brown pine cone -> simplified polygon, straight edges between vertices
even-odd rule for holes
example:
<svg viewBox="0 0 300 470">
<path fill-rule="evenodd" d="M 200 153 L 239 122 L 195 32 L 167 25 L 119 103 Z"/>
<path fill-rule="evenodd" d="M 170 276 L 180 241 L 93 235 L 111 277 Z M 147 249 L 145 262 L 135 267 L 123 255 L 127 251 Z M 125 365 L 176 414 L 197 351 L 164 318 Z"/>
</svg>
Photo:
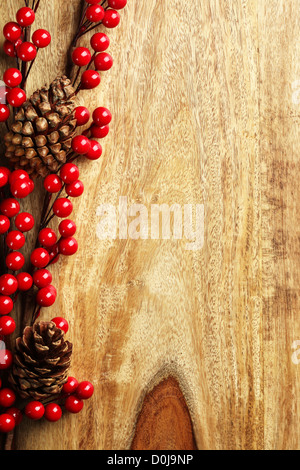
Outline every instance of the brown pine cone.
<svg viewBox="0 0 300 470">
<path fill-rule="evenodd" d="M 33 178 L 39 175 L 43 177 L 52 172 L 56 172 L 60 165 L 66 162 L 67 154 L 71 147 L 72 138 L 75 132 L 76 122 L 74 115 L 75 102 L 74 101 L 75 91 L 71 84 L 71 81 L 65 76 L 54 79 L 49 88 L 45 87 L 35 92 L 28 101 L 25 102 L 15 115 L 15 119 L 8 133 L 4 137 L 6 148 L 5 156 L 12 162 L 14 169 L 25 169 Z"/>
<path fill-rule="evenodd" d="M 9 379 L 11 383 L 21 398 L 42 401 L 60 394 L 63 386 L 67 381 L 71 361 L 72 349 L 72 344 L 64 339 L 64 332 L 60 329 L 52 322 L 38 322 L 32 327 L 26 327 L 21 338 L 16 339 L 16 348 L 13 367 Z"/>
</svg>

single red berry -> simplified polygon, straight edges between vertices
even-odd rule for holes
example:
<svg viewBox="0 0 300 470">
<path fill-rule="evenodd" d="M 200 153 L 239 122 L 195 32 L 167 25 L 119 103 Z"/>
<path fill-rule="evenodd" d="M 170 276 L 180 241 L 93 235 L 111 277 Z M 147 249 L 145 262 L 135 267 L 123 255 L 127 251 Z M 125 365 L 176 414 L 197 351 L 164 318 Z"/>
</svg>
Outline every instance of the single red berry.
<svg viewBox="0 0 300 470">
<path fill-rule="evenodd" d="M 22 75 L 20 71 L 18 69 L 14 68 L 10 68 L 6 70 L 3 76 L 3 79 L 7 86 L 12 87 L 12 88 L 17 87 L 21 84 L 22 80 Z"/>
<path fill-rule="evenodd" d="M 107 53 L 107 52 L 104 52 L 97 54 L 95 58 L 94 57 L 94 62 L 96 70 L 101 71 L 106 71 L 110 69 L 113 65 L 113 59 L 110 54 Z"/>
<path fill-rule="evenodd" d="M 11 171 L 7 168 L 3 166 L 0 166 L 0 172 L 6 175 L 8 179 L 8 182 L 11 174 Z"/>
<path fill-rule="evenodd" d="M 91 60 L 91 54 L 89 50 L 85 47 L 79 47 L 75 48 L 72 54 L 72 60 L 74 64 L 80 67 L 83 67 L 89 64 Z"/>
<path fill-rule="evenodd" d="M 12 299 L 9 297 L 0 295 L 0 315 L 6 315 L 10 314 L 13 309 L 14 305 Z M 1 355 L 1 351 L 0 349 L 0 353 Z"/>
<path fill-rule="evenodd" d="M 108 135 L 109 131 L 109 125 L 100 127 L 95 124 L 90 127 L 92 137 L 100 139 L 104 138 Z"/>
<path fill-rule="evenodd" d="M 17 54 L 20 60 L 24 61 L 25 62 L 31 61 L 34 59 L 35 59 L 37 52 L 36 46 L 30 42 L 23 42 L 17 49 Z"/>
<path fill-rule="evenodd" d="M 95 109 L 93 113 L 93 120 L 96 125 L 102 127 L 107 125 L 110 124 L 110 123 L 112 119 L 112 115 L 110 111 L 107 108 L 103 107 L 99 107 Z"/>
<path fill-rule="evenodd" d="M 15 170 L 10 174 L 9 178 L 9 182 L 11 185 L 18 180 L 27 181 L 29 181 L 30 178 L 27 172 L 23 170 Z"/>
<path fill-rule="evenodd" d="M 90 140 L 86 137 L 83 135 L 78 135 L 80 136 L 75 136 L 72 141 L 72 148 L 75 153 L 81 154 L 85 154 L 89 151 L 91 147 Z M 70 183 L 74 181 L 74 178 L 72 181 L 68 180 L 69 181 L 63 181 Z M 75 178 L 77 179 L 79 175 L 80 174 Z M 62 174 L 61 172 L 61 176 L 62 178 Z M 64 168 L 63 166 L 62 171 Z"/>
<path fill-rule="evenodd" d="M 15 427 L 15 422 L 14 417 L 7 413 L 0 415 L 0 432 L 3 433 L 8 433 L 12 431 Z"/>
<path fill-rule="evenodd" d="M 67 163 L 61 168 L 60 172 L 60 176 L 62 180 L 65 184 L 70 184 L 77 180 L 79 176 L 79 171 L 78 166 L 72 163 Z M 89 144 L 89 139 L 83 138 L 85 139 L 79 139 L 73 143 L 75 149 L 76 147 L 76 151 L 78 154 L 81 146 L 82 146 L 84 151 L 85 147 L 85 146 Z"/>
<path fill-rule="evenodd" d="M 102 6 L 98 5 L 92 5 L 88 7 L 86 13 L 86 17 L 90 22 L 97 23 L 101 21 L 104 17 L 105 12 Z"/>
<path fill-rule="evenodd" d="M 52 403 L 50 404 L 48 404 L 45 408 L 45 413 L 44 415 L 45 419 L 49 421 L 50 422 L 57 422 L 62 416 L 62 412 L 61 408 L 58 404 Z"/>
<path fill-rule="evenodd" d="M 60 257 L 59 252 L 58 244 L 55 244 L 54 246 L 48 249 L 49 254 L 50 258 L 50 264 L 56 264 L 59 260 Z"/>
<path fill-rule="evenodd" d="M 7 121 L 10 115 L 10 111 L 8 106 L 4 104 L 0 104 L 0 122 L 4 122 Z"/>
<path fill-rule="evenodd" d="M 33 420 L 37 420 L 41 419 L 44 415 L 45 411 L 44 405 L 41 403 L 37 401 L 33 401 L 29 403 L 28 403 L 25 408 L 25 415 L 29 418 Z"/>
<path fill-rule="evenodd" d="M 110 43 L 109 37 L 104 33 L 97 33 L 93 35 L 90 42 L 91 44 L 91 46 L 95 52 L 102 52 L 106 50 L 109 47 Z"/>
<path fill-rule="evenodd" d="M 66 319 L 61 317 L 56 317 L 51 320 L 54 324 L 55 322 L 56 327 L 62 330 L 65 334 L 67 333 L 69 329 L 69 325 Z"/>
<path fill-rule="evenodd" d="M 92 384 L 91 383 L 87 381 L 82 381 L 84 382 L 79 383 L 78 387 L 76 391 L 76 394 L 79 399 L 84 400 L 91 398 L 94 392 L 94 388 Z"/>
<path fill-rule="evenodd" d="M 26 100 L 26 93 L 20 88 L 13 88 L 8 92 L 7 96 L 7 100 L 10 105 L 16 108 L 21 107 Z"/>
<path fill-rule="evenodd" d="M 54 174 L 51 174 L 47 176 L 44 181 L 44 188 L 50 193 L 56 193 L 60 191 L 63 185 L 61 180 L 58 176 Z"/>
<path fill-rule="evenodd" d="M 82 182 L 78 180 L 70 184 L 66 185 L 66 193 L 71 197 L 79 197 L 83 194 L 84 190 L 84 186 Z"/>
<path fill-rule="evenodd" d="M 71 201 L 68 200 L 70 199 L 64 198 L 59 198 L 54 202 L 53 207 L 53 211 L 56 216 L 60 218 L 64 218 L 69 217 L 73 210 L 73 205 Z"/>
<path fill-rule="evenodd" d="M 75 118 L 77 122 L 77 127 L 82 126 L 86 124 L 89 120 L 90 118 L 90 114 L 89 110 L 86 107 L 80 106 L 76 108 L 75 109 Z"/>
<path fill-rule="evenodd" d="M 13 362 L 13 356 L 11 352 L 9 350 L 5 349 L 0 349 L 0 370 L 6 370 L 10 368 Z"/>
<path fill-rule="evenodd" d="M 97 87 L 100 84 L 101 80 L 100 74 L 96 71 L 91 70 L 87 70 L 82 74 L 81 81 L 81 87 L 84 89 L 93 89 Z"/>
<path fill-rule="evenodd" d="M 108 0 L 108 6 L 117 10 L 123 9 L 126 5 L 127 4 L 127 0 Z"/>
<path fill-rule="evenodd" d="M 66 237 L 68 238 L 62 238 L 59 242 L 59 251 L 62 255 L 67 256 L 71 256 L 75 254 L 77 252 L 78 248 L 78 244 L 75 238 L 71 237 Z"/>
<path fill-rule="evenodd" d="M 5 261 L 8 268 L 9 269 L 13 271 L 18 271 L 22 269 L 25 263 L 25 259 L 23 255 L 19 252 L 13 252 L 8 254 Z"/>
<path fill-rule="evenodd" d="M 5 54 L 10 57 L 15 57 L 16 55 L 16 42 L 14 45 L 11 41 L 5 40 L 3 44 L 3 49 Z"/>
<path fill-rule="evenodd" d="M 35 271 L 33 275 L 33 281 L 34 283 L 39 289 L 44 288 L 50 285 L 52 281 L 52 274 L 46 269 L 41 269 L 36 271 Z"/>
<path fill-rule="evenodd" d="M 49 228 L 45 228 L 41 230 L 38 236 L 38 239 L 41 245 L 47 248 L 49 248 L 53 246 L 56 242 L 57 241 L 57 237 L 55 231 Z"/>
<path fill-rule="evenodd" d="M 91 148 L 89 152 L 85 155 L 86 158 L 90 160 L 96 160 L 100 158 L 102 154 L 102 147 L 99 142 L 98 142 L 94 140 L 90 140 L 91 144 Z"/>
<path fill-rule="evenodd" d="M 76 233 L 76 229 L 77 229 L 75 222 L 69 219 L 65 219 L 60 223 L 59 228 L 60 235 L 65 238 L 72 236 Z"/>
<path fill-rule="evenodd" d="M 4 234 L 9 230 L 10 226 L 10 221 L 6 216 L 2 215 L 0 215 L 0 234 Z"/>
<path fill-rule="evenodd" d="M 35 223 L 34 218 L 30 213 L 23 212 L 23 213 L 18 214 L 16 218 L 15 219 L 15 224 L 17 229 L 22 232 L 27 232 L 31 230 L 34 226 Z"/>
<path fill-rule="evenodd" d="M 16 277 L 18 282 L 18 287 L 20 291 L 24 292 L 30 290 L 33 284 L 33 279 L 31 275 L 25 272 L 21 272 L 23 273 L 19 273 Z"/>
<path fill-rule="evenodd" d="M 11 218 L 17 215 L 20 210 L 20 206 L 19 202 L 15 199 L 11 198 L 10 198 L 3 200 L 0 204 L 0 211 L 1 213 L 9 218 Z"/>
<path fill-rule="evenodd" d="M 5 274 L 0 277 L 0 292 L 2 295 L 9 296 L 13 295 L 17 290 L 18 288 L 18 282 L 15 276 L 14 276 L 10 274 Z"/>
<path fill-rule="evenodd" d="M 8 388 L 4 388 L 0 390 L 0 407 L 8 408 L 14 405 L 14 404 L 16 400 L 16 396 L 13 390 L 12 390 Z"/>
<path fill-rule="evenodd" d="M 100 0 L 85 0 L 87 3 L 92 4 L 98 4 Z"/>
<path fill-rule="evenodd" d="M 16 230 L 9 232 L 6 238 L 6 245 L 12 250 L 18 250 L 22 248 L 24 246 L 25 242 L 25 237 L 23 233 L 19 231 L 14 231 Z"/>
<path fill-rule="evenodd" d="M 1 316 L 0 319 L 0 335 L 6 336 L 10 335 L 14 332 L 16 328 L 16 324 L 14 319 L 12 317 L 8 316 Z"/>
<path fill-rule="evenodd" d="M 117 10 L 109 9 L 105 11 L 105 13 L 104 17 L 102 21 L 103 25 L 107 27 L 108 28 L 114 28 L 119 25 L 120 19 L 120 15 Z"/>
<path fill-rule="evenodd" d="M 0 188 L 5 187 L 8 182 L 9 177 L 7 172 L 5 168 L 4 167 L 0 167 Z M 0 118 L 1 120 L 1 116 Z"/>
<path fill-rule="evenodd" d="M 8 409 L 7 408 L 6 413 L 10 415 L 14 418 L 16 426 L 20 424 L 22 420 L 23 416 L 21 410 L 15 407 L 12 407 Z"/>
<path fill-rule="evenodd" d="M 76 414 L 80 412 L 83 409 L 84 403 L 83 401 L 72 395 L 68 397 L 67 396 L 65 403 L 65 409 L 71 413 Z"/>
<path fill-rule="evenodd" d="M 37 48 L 44 48 L 48 46 L 50 44 L 51 40 L 51 36 L 49 32 L 47 30 L 43 29 L 39 29 L 35 31 L 32 36 L 32 41 Z"/>
<path fill-rule="evenodd" d="M 19 9 L 16 15 L 16 19 L 19 25 L 23 27 L 26 27 L 32 25 L 35 19 L 35 14 L 33 10 L 31 8 L 27 7 L 23 7 Z"/>
<path fill-rule="evenodd" d="M 68 377 L 68 382 L 63 385 L 62 392 L 65 394 L 71 394 L 75 392 L 78 386 L 78 381 L 76 378 L 72 377 Z"/>
<path fill-rule="evenodd" d="M 38 268 L 43 268 L 47 266 L 50 260 L 49 254 L 47 250 L 43 248 L 36 248 L 32 253 L 30 258 L 32 265 Z"/>
<path fill-rule="evenodd" d="M 14 22 L 8 22 L 3 28 L 3 34 L 6 40 L 7 40 L 13 43 L 19 39 L 22 33 L 22 30 L 18 23 Z"/>
<path fill-rule="evenodd" d="M 40 306 L 44 307 L 48 307 L 52 306 L 55 302 L 57 297 L 57 292 L 54 286 L 50 285 L 46 287 L 39 290 L 36 297 L 37 302 Z"/>
</svg>

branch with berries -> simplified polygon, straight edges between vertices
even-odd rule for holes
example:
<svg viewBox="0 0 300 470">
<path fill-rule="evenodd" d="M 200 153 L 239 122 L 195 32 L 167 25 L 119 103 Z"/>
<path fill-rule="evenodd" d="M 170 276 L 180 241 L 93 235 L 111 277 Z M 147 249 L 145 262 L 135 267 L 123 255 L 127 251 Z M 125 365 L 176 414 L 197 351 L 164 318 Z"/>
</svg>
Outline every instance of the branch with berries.
<svg viewBox="0 0 300 470">
<path fill-rule="evenodd" d="M 109 37 L 103 32 L 96 32 L 90 39 L 91 49 L 79 45 L 80 38 L 101 25 L 109 29 L 117 26 L 120 21 L 120 12 L 126 5 L 128 0 L 85 0 L 78 28 L 71 43 L 69 52 L 72 63 L 70 74 L 57 77 L 48 85 L 36 91 L 28 98 L 26 88 L 28 78 L 34 69 L 35 60 L 40 50 L 51 45 L 51 34 L 45 29 L 32 30 L 37 12 L 44 4 L 39 0 L 25 0 L 25 6 L 16 12 L 16 21 L 11 21 L 4 26 L 4 52 L 15 61 L 15 67 L 8 68 L 3 75 L 4 86 L 0 87 L 0 121 L 6 125 L 7 131 L 4 137 L 7 166 L 0 167 L 0 247 L 1 251 L 0 282 L 0 433 L 10 433 L 21 421 L 23 416 L 33 420 L 45 419 L 54 422 L 60 419 L 64 410 L 77 414 L 83 407 L 84 401 L 93 395 L 93 385 L 87 381 L 80 381 L 69 375 L 73 345 L 65 338 L 69 328 L 67 319 L 63 317 L 54 318 L 50 321 L 38 321 L 42 309 L 54 305 L 58 294 L 52 283 L 51 265 L 59 261 L 60 256 L 72 256 L 78 251 L 78 244 L 75 238 L 76 224 L 70 217 L 73 212 L 72 198 L 80 197 L 84 191 L 84 185 L 80 178 L 78 160 L 82 158 L 92 161 L 98 160 L 102 154 L 102 147 L 98 140 L 107 137 L 112 116 L 109 110 L 103 107 L 96 108 L 92 113 L 84 106 L 76 106 L 76 98 L 79 92 L 96 88 L 101 83 L 101 73 L 110 69 L 114 61 L 107 51 L 110 43 Z M 43 205 L 38 220 L 31 214 L 22 210 L 22 203 L 35 189 L 36 178 L 43 178 Z M 26 243 L 26 234 L 35 228 L 38 235 L 31 250 L 30 259 L 26 260 L 22 250 Z M 25 306 L 19 325 L 14 316 L 14 308 L 21 295 Z M 49 225 L 54 218 L 60 221 L 57 234 Z M 17 331 L 19 335 L 15 342 L 11 340 Z"/>
</svg>

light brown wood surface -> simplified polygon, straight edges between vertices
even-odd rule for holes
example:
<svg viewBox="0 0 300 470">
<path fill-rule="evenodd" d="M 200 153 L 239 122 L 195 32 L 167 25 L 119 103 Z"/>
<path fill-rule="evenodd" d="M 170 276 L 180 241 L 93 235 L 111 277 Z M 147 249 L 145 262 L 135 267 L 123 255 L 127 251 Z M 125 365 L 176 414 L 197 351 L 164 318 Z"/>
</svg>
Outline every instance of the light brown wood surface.
<svg viewBox="0 0 300 470">
<path fill-rule="evenodd" d="M 295 97 L 295 82 L 300 79 L 300 0 L 141 0 L 129 0 L 120 27 L 110 32 L 114 68 L 104 74 L 100 90 L 83 93 L 80 102 L 91 107 L 106 105 L 113 113 L 111 132 L 105 141 L 103 159 L 98 163 L 82 162 L 80 167 L 86 193 L 74 204 L 80 248 L 76 257 L 61 261 L 51 269 L 59 294 L 56 304 L 41 315 L 43 319 L 64 315 L 70 322 L 69 337 L 75 346 L 72 375 L 95 382 L 95 395 L 79 416 L 66 416 L 57 424 L 23 422 L 17 434 L 17 449 L 129 449 L 134 436 L 136 422 L 146 394 L 166 377 L 173 376 L 177 379 L 188 406 L 198 449 L 300 449 L 300 367 L 292 362 L 293 342 L 300 339 L 299 294 L 299 203 L 300 103 Z M 126 240 L 100 241 L 97 237 L 97 207 L 104 202 L 118 206 L 119 196 L 128 196 L 128 203 L 157 204 L 205 204 L 204 248 L 198 251 L 186 251 L 186 240 Z M 53 37 L 51 50 L 40 54 L 29 82 L 31 92 L 63 71 L 65 53 L 78 17 L 80 1 L 42 0 L 36 26 L 49 28 Z M 24 3 L 20 0 L 1 0 L 1 25 L 14 17 L 14 11 Z M 1 70 L 6 66 L 1 58 Z"/>
</svg>

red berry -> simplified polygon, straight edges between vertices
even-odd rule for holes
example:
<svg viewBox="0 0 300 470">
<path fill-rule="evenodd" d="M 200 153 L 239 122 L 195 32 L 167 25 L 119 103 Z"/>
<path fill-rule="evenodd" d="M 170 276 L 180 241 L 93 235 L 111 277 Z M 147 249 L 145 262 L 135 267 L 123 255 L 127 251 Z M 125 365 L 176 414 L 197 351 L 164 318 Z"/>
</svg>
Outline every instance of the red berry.
<svg viewBox="0 0 300 470">
<path fill-rule="evenodd" d="M 43 29 L 39 29 L 35 31 L 32 36 L 32 41 L 37 48 L 44 48 L 48 46 L 50 44 L 51 40 L 51 36 L 49 32 L 47 30 Z"/>
<path fill-rule="evenodd" d="M 9 269 L 13 271 L 18 271 L 24 267 L 25 261 L 24 255 L 18 252 L 13 252 L 8 254 L 5 261 L 8 268 Z"/>
<path fill-rule="evenodd" d="M 50 285 L 52 281 L 52 274 L 46 269 L 39 269 L 41 270 L 37 270 L 33 275 L 33 281 L 36 286 L 41 289 L 42 288 L 44 288 Z"/>
<path fill-rule="evenodd" d="M 59 258 L 59 253 L 58 244 L 56 244 L 49 249 L 48 250 L 50 258 L 50 264 L 54 264 L 58 262 Z"/>
<path fill-rule="evenodd" d="M 5 349 L 0 349 L 0 370 L 6 370 L 10 368 L 13 362 L 13 356 L 11 352 L 9 350 Z"/>
<path fill-rule="evenodd" d="M 0 167 L 0 188 L 4 187 L 8 182 L 8 174 L 5 167 Z"/>
<path fill-rule="evenodd" d="M 61 168 L 60 172 L 60 176 L 62 180 L 65 184 L 70 184 L 77 180 L 79 176 L 79 171 L 78 166 L 72 163 L 67 163 Z M 78 140 L 74 142 L 74 148 L 77 148 L 76 152 L 79 153 L 80 146 L 84 147 L 89 144 L 89 139 L 84 138 L 84 142 L 83 139 L 78 139 Z"/>
<path fill-rule="evenodd" d="M 18 250 L 22 248 L 24 246 L 25 242 L 25 237 L 22 232 L 13 230 L 15 231 L 13 231 L 9 232 L 6 238 L 6 245 L 12 250 Z"/>
<path fill-rule="evenodd" d="M 4 104 L 0 104 L 0 122 L 6 122 L 10 115 L 10 111 L 7 105 Z"/>
<path fill-rule="evenodd" d="M 15 43 L 20 37 L 22 33 L 22 30 L 18 23 L 14 22 L 10 22 L 6 24 L 3 29 L 3 34 L 6 39 L 7 40 L 13 43 Z"/>
<path fill-rule="evenodd" d="M 58 247 L 59 245 L 59 251 L 62 255 L 67 256 L 71 256 L 75 254 L 77 252 L 78 248 L 78 244 L 75 238 L 71 237 L 66 237 L 68 238 L 62 238 L 59 242 Z"/>
<path fill-rule="evenodd" d="M 56 233 L 52 229 L 48 228 L 43 228 L 39 234 L 38 239 L 41 245 L 47 248 L 49 248 L 53 246 L 56 243 L 57 239 Z"/>
<path fill-rule="evenodd" d="M 74 393 L 78 386 L 78 382 L 76 378 L 72 377 L 68 377 L 68 379 L 67 383 L 64 384 L 62 390 L 63 393 L 68 394 Z"/>
<path fill-rule="evenodd" d="M 75 153 L 81 154 L 85 154 L 90 150 L 91 146 L 90 140 L 88 138 L 83 135 L 78 135 L 80 136 L 75 136 L 72 141 L 72 148 Z M 76 179 L 72 179 L 72 181 L 68 180 L 69 181 L 64 180 L 64 182 L 69 183 L 73 182 Z M 79 172 L 76 178 L 77 179 L 79 175 Z M 61 172 L 61 176 L 62 178 L 62 174 Z M 62 171 L 64 168 L 63 166 Z M 66 167 L 69 168 L 69 167 L 70 166 Z"/>
<path fill-rule="evenodd" d="M 4 388 L 0 390 L 0 407 L 8 408 L 12 406 L 15 402 L 16 400 L 16 396 L 13 390 L 12 390 L 8 388 Z"/>
<path fill-rule="evenodd" d="M 20 210 L 20 206 L 19 202 L 15 199 L 11 198 L 10 198 L 3 200 L 0 204 L 0 211 L 1 213 L 9 218 L 11 218 L 17 215 Z"/>
<path fill-rule="evenodd" d="M 127 4 L 127 0 L 108 0 L 108 6 L 117 10 L 123 9 L 126 5 Z"/>
<path fill-rule="evenodd" d="M 72 54 L 72 60 L 74 64 L 80 67 L 83 67 L 89 64 L 91 60 L 91 54 L 89 50 L 85 47 L 79 47 L 75 48 Z"/>
<path fill-rule="evenodd" d="M 93 113 L 93 120 L 96 125 L 102 127 L 107 125 L 110 124 L 110 123 L 112 119 L 112 115 L 110 111 L 107 108 L 103 107 L 99 107 L 95 109 Z"/>
<path fill-rule="evenodd" d="M 12 87 L 16 87 L 20 85 L 22 81 L 22 75 L 20 71 L 18 69 L 14 68 L 10 68 L 6 70 L 3 76 L 3 79 L 7 86 Z"/>
<path fill-rule="evenodd" d="M 95 124 L 90 127 L 92 137 L 100 139 L 104 138 L 108 135 L 109 131 L 109 125 L 100 127 Z"/>
<path fill-rule="evenodd" d="M 17 54 L 19 58 L 20 59 L 25 62 L 31 61 L 34 59 L 35 59 L 37 52 L 35 45 L 30 42 L 23 42 L 17 49 Z"/>
<path fill-rule="evenodd" d="M 85 400 L 91 398 L 94 392 L 94 388 L 92 384 L 91 383 L 87 381 L 82 381 L 84 382 L 79 383 L 78 387 L 76 391 L 76 394 L 79 399 Z"/>
<path fill-rule="evenodd" d="M 10 57 L 15 57 L 16 55 L 16 44 L 13 44 L 11 41 L 5 40 L 3 44 L 3 47 L 4 53 Z"/>
<path fill-rule="evenodd" d="M 32 265 L 38 268 L 42 268 L 46 267 L 49 263 L 50 259 L 48 251 L 43 248 L 36 248 L 32 253 L 30 258 Z"/>
<path fill-rule="evenodd" d="M 93 5 L 89 7 L 88 6 L 86 13 L 86 18 L 91 22 L 97 23 L 98 22 L 102 21 L 102 20 L 104 17 L 105 12 L 102 6 L 98 5 Z"/>
<path fill-rule="evenodd" d="M 13 309 L 14 305 L 12 300 L 10 297 L 1 295 L 0 298 L 0 315 L 6 315 L 10 314 Z M 1 355 L 1 351 L 0 349 L 0 353 Z"/>
<path fill-rule="evenodd" d="M 91 70 L 87 70 L 82 74 L 81 81 L 81 85 L 83 89 L 92 89 L 96 87 L 100 84 L 101 80 L 100 74 L 96 71 Z"/>
<path fill-rule="evenodd" d="M 72 236 L 76 233 L 76 229 L 77 229 L 75 222 L 71 221 L 73 220 L 65 219 L 60 223 L 59 228 L 60 235 L 65 238 Z"/>
<path fill-rule="evenodd" d="M 10 221 L 6 216 L 2 215 L 0 215 L 0 234 L 4 234 L 9 230 L 10 226 Z"/>
<path fill-rule="evenodd" d="M 90 42 L 91 44 L 91 46 L 95 52 L 102 52 L 106 50 L 109 46 L 110 45 L 110 41 L 107 35 L 103 33 L 97 33 L 93 35 Z"/>
<path fill-rule="evenodd" d="M 65 407 L 68 412 L 76 414 L 78 413 L 83 409 L 84 403 L 83 401 L 72 395 L 68 397 L 67 398 L 65 402 Z"/>
<path fill-rule="evenodd" d="M 0 432 L 3 433 L 8 433 L 12 431 L 15 427 L 15 422 L 14 417 L 7 413 L 0 415 Z"/>
<path fill-rule="evenodd" d="M 84 190 L 84 186 L 82 182 L 78 180 L 70 184 L 66 185 L 66 193 L 71 197 L 79 197 L 83 194 Z"/>
<path fill-rule="evenodd" d="M 19 214 L 16 216 L 15 221 L 16 228 L 22 232 L 27 232 L 31 230 L 34 226 L 35 220 L 34 222 L 34 217 L 29 213 L 24 212 Z"/>
<path fill-rule="evenodd" d="M 44 415 L 45 411 L 43 404 L 37 401 L 33 401 L 29 403 L 28 403 L 25 408 L 25 415 L 29 418 L 33 420 L 37 420 L 41 419 Z"/>
<path fill-rule="evenodd" d="M 51 174 L 47 176 L 44 181 L 44 188 L 50 193 L 56 193 L 60 191 L 63 185 L 61 180 L 58 176 L 54 174 Z"/>
<path fill-rule="evenodd" d="M 56 216 L 60 218 L 65 218 L 69 216 L 72 213 L 73 209 L 73 205 L 69 199 L 65 198 L 59 198 L 54 202 L 53 207 L 53 211 Z"/>
<path fill-rule="evenodd" d="M 108 28 L 114 28 L 119 25 L 120 19 L 120 14 L 115 10 L 109 9 L 105 11 L 105 13 L 104 17 L 102 21 L 104 26 L 105 26 Z"/>
<path fill-rule="evenodd" d="M 100 0 L 85 0 L 87 3 L 92 4 L 98 4 Z"/>
<path fill-rule="evenodd" d="M 31 275 L 27 273 L 23 272 L 21 273 L 20 273 L 16 276 L 17 278 L 19 290 L 23 292 L 30 290 L 33 284 L 33 279 Z"/>
<path fill-rule="evenodd" d="M 65 319 L 61 317 L 57 317 L 51 320 L 54 324 L 55 322 L 56 327 L 62 330 L 65 334 L 67 333 L 69 329 L 69 325 L 66 319 Z"/>
<path fill-rule="evenodd" d="M 94 140 L 90 140 L 91 144 L 91 148 L 89 152 L 85 155 L 86 158 L 90 160 L 96 160 L 100 158 L 102 154 L 102 149 L 101 144 Z"/>
<path fill-rule="evenodd" d="M 45 408 L 45 413 L 44 415 L 45 419 L 49 421 L 50 422 L 57 422 L 62 416 L 62 411 L 59 405 L 58 405 L 54 403 L 50 403 L 52 404 L 48 404 Z"/>
<path fill-rule="evenodd" d="M 13 318 L 9 316 L 1 316 L 0 319 L 0 335 L 6 336 L 10 335 L 14 332 L 16 328 L 16 324 Z"/>
<path fill-rule="evenodd" d="M 13 295 L 17 290 L 18 288 L 18 283 L 16 277 L 10 274 L 5 274 L 0 277 L 0 292 L 2 295 L 9 296 Z"/>
<path fill-rule="evenodd" d="M 106 71 L 110 69 L 113 65 L 113 59 L 110 54 L 106 53 L 107 52 L 104 52 L 97 54 L 94 60 L 96 70 L 102 71 Z"/>
<path fill-rule="evenodd" d="M 23 170 L 16 170 L 12 172 L 9 177 L 9 183 L 12 185 L 15 181 L 20 180 L 25 181 L 29 181 L 30 178 L 27 172 Z"/>
<path fill-rule="evenodd" d="M 23 415 L 22 414 L 21 410 L 15 407 L 12 407 L 8 409 L 7 408 L 6 413 L 10 415 L 14 418 L 16 426 L 17 425 L 19 425 L 21 423 Z"/>
<path fill-rule="evenodd" d="M 75 109 L 75 118 L 77 122 L 77 126 L 82 126 L 86 124 L 89 120 L 90 118 L 90 114 L 89 110 L 86 107 L 80 106 L 76 108 Z"/>
<path fill-rule="evenodd" d="M 19 9 L 16 15 L 16 17 L 17 21 L 20 26 L 25 27 L 32 25 L 35 19 L 35 14 L 33 10 L 31 8 L 27 7 L 23 7 Z"/>
<path fill-rule="evenodd" d="M 13 88 L 8 92 L 7 96 L 7 100 L 10 105 L 16 108 L 21 107 L 26 100 L 26 93 L 20 88 Z"/>
<path fill-rule="evenodd" d="M 52 306 L 55 302 L 57 297 L 57 292 L 54 286 L 50 285 L 44 288 L 43 288 L 38 291 L 36 299 L 38 304 L 43 307 L 48 307 Z"/>
</svg>

